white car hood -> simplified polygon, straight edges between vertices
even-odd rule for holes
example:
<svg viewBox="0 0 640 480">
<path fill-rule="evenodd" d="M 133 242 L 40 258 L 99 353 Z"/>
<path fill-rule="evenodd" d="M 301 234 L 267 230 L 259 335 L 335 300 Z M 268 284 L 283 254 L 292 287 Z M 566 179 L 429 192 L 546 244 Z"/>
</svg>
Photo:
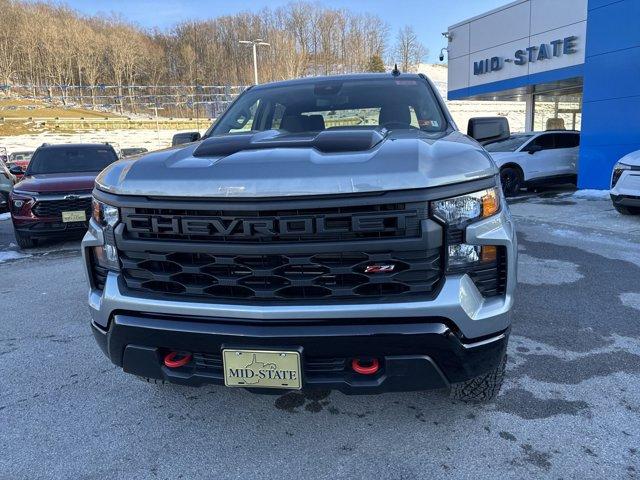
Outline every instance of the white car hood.
<svg viewBox="0 0 640 480">
<path fill-rule="evenodd" d="M 627 165 L 636 166 L 640 167 L 640 150 L 639 150 L 632 152 L 623 157 L 618 161 L 621 161 L 619 162 Z"/>
</svg>

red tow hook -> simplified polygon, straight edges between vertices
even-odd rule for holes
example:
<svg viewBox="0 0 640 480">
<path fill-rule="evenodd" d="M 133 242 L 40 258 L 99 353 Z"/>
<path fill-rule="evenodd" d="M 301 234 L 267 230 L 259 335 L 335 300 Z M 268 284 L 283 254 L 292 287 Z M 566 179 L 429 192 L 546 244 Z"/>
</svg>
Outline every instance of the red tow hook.
<svg viewBox="0 0 640 480">
<path fill-rule="evenodd" d="M 356 358 L 352 360 L 351 366 L 353 370 L 357 373 L 364 375 L 372 375 L 376 373 L 379 369 L 379 362 L 377 358 L 370 359 L 366 359 Z"/>
<path fill-rule="evenodd" d="M 185 352 L 172 351 L 164 357 L 164 365 L 169 368 L 178 368 L 184 366 L 190 362 L 192 357 L 191 353 Z"/>
</svg>

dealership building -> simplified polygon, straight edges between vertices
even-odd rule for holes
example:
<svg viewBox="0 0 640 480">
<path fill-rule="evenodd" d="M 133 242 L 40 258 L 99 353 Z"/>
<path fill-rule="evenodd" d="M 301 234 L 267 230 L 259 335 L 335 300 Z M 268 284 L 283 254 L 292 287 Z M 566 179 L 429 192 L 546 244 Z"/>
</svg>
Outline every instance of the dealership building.
<svg viewBox="0 0 640 480">
<path fill-rule="evenodd" d="M 449 61 L 448 80 L 448 99 L 453 100 L 510 100 L 526 102 L 526 130 L 540 130 L 561 128 L 581 130 L 578 184 L 580 188 L 608 189 L 612 167 L 617 160 L 631 151 L 640 149 L 640 0 L 518 0 L 502 7 L 451 26 L 447 32 Z"/>
</svg>

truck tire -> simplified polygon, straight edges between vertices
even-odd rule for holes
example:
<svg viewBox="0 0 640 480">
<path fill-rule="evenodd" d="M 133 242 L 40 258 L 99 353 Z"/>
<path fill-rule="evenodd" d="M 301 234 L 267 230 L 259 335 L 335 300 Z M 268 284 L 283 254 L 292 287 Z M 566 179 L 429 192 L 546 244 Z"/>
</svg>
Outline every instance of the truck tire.
<svg viewBox="0 0 640 480">
<path fill-rule="evenodd" d="M 9 195 L 4 192 L 0 192 L 0 212 L 3 211 L 9 211 L 9 201 L 8 196 Z"/>
<path fill-rule="evenodd" d="M 520 190 L 523 185 L 524 180 L 522 171 L 517 166 L 505 166 L 500 171 L 501 183 L 505 197 L 510 197 L 516 195 Z"/>
<path fill-rule="evenodd" d="M 498 394 L 504 380 L 507 356 L 506 352 L 497 366 L 488 372 L 482 375 L 461 383 L 452 384 L 450 394 L 452 399 L 468 403 L 482 403 L 492 401 Z"/>
<path fill-rule="evenodd" d="M 36 246 L 36 241 L 32 238 L 29 236 L 22 234 L 14 229 L 14 233 L 16 240 L 16 241 L 20 249 L 25 249 L 32 248 Z"/>
</svg>

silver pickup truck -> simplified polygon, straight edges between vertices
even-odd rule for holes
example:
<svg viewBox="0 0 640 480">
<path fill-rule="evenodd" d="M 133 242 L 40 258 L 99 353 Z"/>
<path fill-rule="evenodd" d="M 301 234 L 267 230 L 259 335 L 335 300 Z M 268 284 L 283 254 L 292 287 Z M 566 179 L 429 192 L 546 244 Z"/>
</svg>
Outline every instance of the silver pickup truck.
<svg viewBox="0 0 640 480">
<path fill-rule="evenodd" d="M 179 134 L 171 148 L 116 162 L 98 176 L 94 191 L 93 217 L 82 245 L 90 291 L 91 326 L 100 347 L 113 363 L 148 381 L 196 385 L 212 383 L 256 391 L 321 388 L 357 393 L 449 388 L 454 398 L 466 401 L 492 400 L 503 380 L 516 277 L 517 246 L 514 226 L 501 191 L 498 170 L 480 142 L 508 137 L 504 119 L 483 118 L 470 120 L 468 136 L 459 132 L 437 91 L 426 77 L 397 72 L 298 79 L 248 88 L 200 139 L 199 133 Z"/>
</svg>

